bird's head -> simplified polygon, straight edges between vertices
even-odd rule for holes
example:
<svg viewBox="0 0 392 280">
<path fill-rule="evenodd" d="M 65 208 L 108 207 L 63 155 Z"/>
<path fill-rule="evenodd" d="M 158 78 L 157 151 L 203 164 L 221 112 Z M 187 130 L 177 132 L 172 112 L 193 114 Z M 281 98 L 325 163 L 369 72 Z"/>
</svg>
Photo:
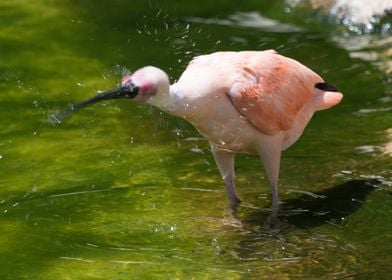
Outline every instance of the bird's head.
<svg viewBox="0 0 392 280">
<path fill-rule="evenodd" d="M 124 98 L 133 100 L 140 103 L 154 103 L 154 99 L 159 99 L 163 95 L 167 95 L 170 87 L 169 79 L 166 73 L 157 67 L 151 66 L 146 66 L 139 69 L 135 72 L 124 76 L 121 81 L 121 85 L 117 88 L 103 93 L 90 99 L 94 103 L 101 100 Z M 85 101 L 89 103 L 89 100 Z"/>
<path fill-rule="evenodd" d="M 169 90 L 170 88 L 169 79 L 166 73 L 157 67 L 149 66 L 141 68 L 132 74 L 127 75 L 122 78 L 121 85 L 117 88 L 104 92 L 85 101 L 78 104 L 72 105 L 69 109 L 50 116 L 49 117 L 53 123 L 60 123 L 77 111 L 87 106 L 103 100 L 118 99 L 131 99 L 140 103 L 148 103 L 160 107 L 164 107 L 169 97 Z"/>
<path fill-rule="evenodd" d="M 119 88 L 124 88 L 126 92 L 128 88 L 129 89 L 134 89 L 133 92 L 134 92 L 131 98 L 137 102 L 144 103 L 149 103 L 154 104 L 158 102 L 169 93 L 170 84 L 169 83 L 169 79 L 166 73 L 160 69 L 156 67 L 152 66 L 147 66 L 138 70 L 131 75 L 127 75 L 122 78 L 121 87 Z"/>
</svg>

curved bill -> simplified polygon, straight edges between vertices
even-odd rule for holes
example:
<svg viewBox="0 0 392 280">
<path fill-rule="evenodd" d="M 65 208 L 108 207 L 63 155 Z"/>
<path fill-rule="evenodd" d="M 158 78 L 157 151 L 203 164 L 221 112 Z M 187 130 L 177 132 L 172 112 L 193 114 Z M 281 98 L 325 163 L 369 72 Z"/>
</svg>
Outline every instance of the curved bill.
<svg viewBox="0 0 392 280">
<path fill-rule="evenodd" d="M 77 104 L 71 104 L 68 109 L 59 112 L 55 114 L 50 114 L 49 117 L 50 121 L 54 124 L 59 124 L 69 117 L 74 113 L 88 106 L 104 100 L 114 99 L 127 98 L 131 99 L 135 97 L 138 93 L 139 88 L 135 86 L 131 83 L 127 83 L 115 89 L 104 92 L 98 95 Z"/>
</svg>

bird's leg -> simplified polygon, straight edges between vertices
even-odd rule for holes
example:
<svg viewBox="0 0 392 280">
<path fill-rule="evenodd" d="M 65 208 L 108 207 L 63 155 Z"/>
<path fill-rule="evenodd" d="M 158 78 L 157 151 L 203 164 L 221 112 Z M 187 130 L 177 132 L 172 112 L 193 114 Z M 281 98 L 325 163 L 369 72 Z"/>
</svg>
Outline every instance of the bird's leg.
<svg viewBox="0 0 392 280">
<path fill-rule="evenodd" d="M 273 214 L 277 214 L 280 204 L 278 189 L 278 181 L 280 165 L 281 151 L 281 138 L 277 136 L 279 135 L 275 135 L 270 137 L 265 138 L 259 146 L 259 153 L 267 174 L 270 183 L 272 187 L 272 206 L 271 211 L 272 209 Z"/>
<path fill-rule="evenodd" d="M 235 184 L 234 177 L 235 179 L 234 164 L 234 153 L 229 152 L 220 150 L 213 145 L 211 145 L 212 153 L 220 173 L 225 183 L 226 190 L 231 208 L 235 208 L 240 202 L 240 200 L 237 196 L 235 188 Z"/>
</svg>

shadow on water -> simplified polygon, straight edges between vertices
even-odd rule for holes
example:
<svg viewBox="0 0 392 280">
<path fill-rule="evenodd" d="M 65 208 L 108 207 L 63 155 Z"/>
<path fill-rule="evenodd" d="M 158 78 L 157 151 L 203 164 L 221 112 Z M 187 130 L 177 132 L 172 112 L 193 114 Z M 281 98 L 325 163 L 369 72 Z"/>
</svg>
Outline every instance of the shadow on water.
<svg viewBox="0 0 392 280">
<path fill-rule="evenodd" d="M 373 179 L 371 180 L 352 180 L 336 186 L 330 189 L 319 192 L 312 196 L 304 195 L 296 199 L 290 200 L 283 208 L 283 216 L 286 211 L 289 213 L 294 212 L 293 214 L 288 214 L 286 217 L 288 223 L 300 227 L 312 227 L 319 226 L 325 223 L 333 223 L 336 221 L 340 221 L 358 210 L 364 203 L 367 197 L 375 188 L 381 182 L 377 180 Z M 306 211 L 295 213 L 295 209 L 303 209 Z"/>
<path fill-rule="evenodd" d="M 253 224 L 262 221 L 267 223 L 267 227 L 264 227 L 267 231 L 271 229 L 275 231 L 279 231 L 294 227 L 303 228 L 308 228 L 317 227 L 327 223 L 338 224 L 344 221 L 346 217 L 357 211 L 364 203 L 367 197 L 381 182 L 375 179 L 355 179 L 335 186 L 329 189 L 314 193 L 306 192 L 300 192 L 301 196 L 288 200 L 284 201 L 282 208 L 276 217 L 262 210 L 253 213 L 249 216 L 245 218 L 245 223 Z"/>
</svg>

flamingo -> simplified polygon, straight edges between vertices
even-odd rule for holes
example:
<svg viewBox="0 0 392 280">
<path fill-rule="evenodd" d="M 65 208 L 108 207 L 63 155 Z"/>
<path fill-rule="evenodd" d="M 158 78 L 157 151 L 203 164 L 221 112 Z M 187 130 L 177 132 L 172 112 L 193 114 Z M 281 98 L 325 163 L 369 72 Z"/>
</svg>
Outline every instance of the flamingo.
<svg viewBox="0 0 392 280">
<path fill-rule="evenodd" d="M 324 82 L 320 76 L 307 67 L 295 60 L 279 54 L 273 50 L 259 51 L 219 52 L 194 57 L 176 83 L 170 85 L 168 75 L 162 70 L 153 66 L 146 66 L 122 78 L 120 87 L 100 94 L 73 107 L 67 112 L 52 117 L 58 122 L 81 108 L 102 100 L 122 98 L 132 99 L 137 102 L 151 104 L 170 114 L 180 117 L 191 123 L 209 142 L 213 157 L 224 182 L 230 207 L 235 207 L 240 203 L 235 186 L 234 158 L 236 153 L 254 154 L 259 155 L 272 188 L 272 209 L 278 209 L 280 204 L 278 186 L 281 152 L 295 143 L 302 134 L 306 126 L 315 112 L 329 108 L 339 103 L 344 97 L 334 85 Z"/>
</svg>

